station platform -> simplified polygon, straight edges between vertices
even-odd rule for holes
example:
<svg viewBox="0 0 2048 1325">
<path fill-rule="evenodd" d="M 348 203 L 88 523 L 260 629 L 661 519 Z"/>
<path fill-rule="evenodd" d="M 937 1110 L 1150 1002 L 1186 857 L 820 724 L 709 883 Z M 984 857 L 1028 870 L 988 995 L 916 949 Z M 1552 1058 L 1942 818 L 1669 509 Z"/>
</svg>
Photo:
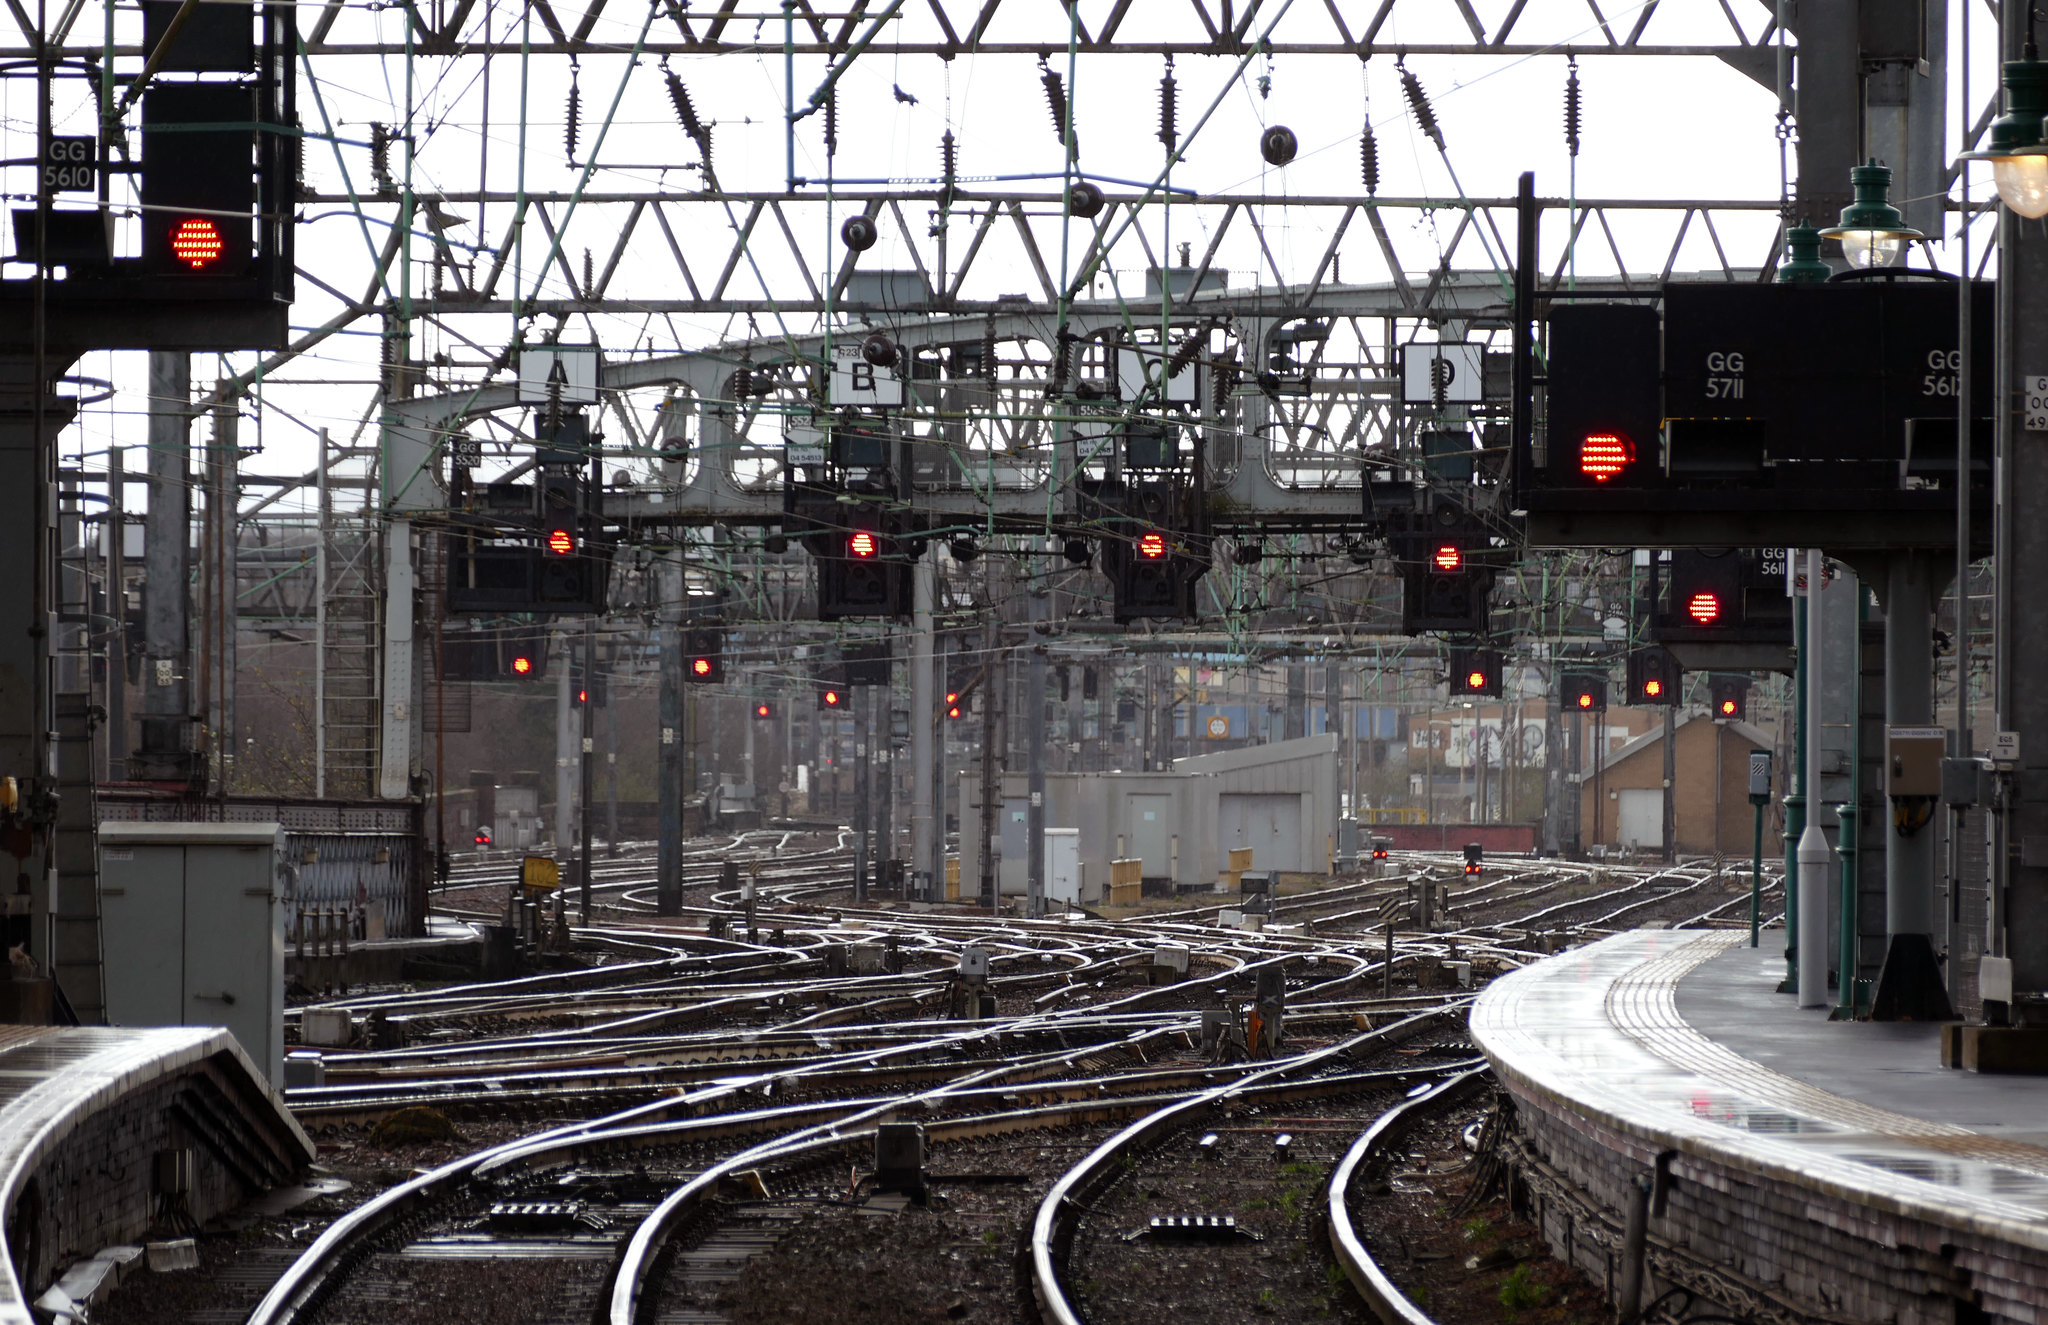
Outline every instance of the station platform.
<svg viewBox="0 0 2048 1325">
<path fill-rule="evenodd" d="M 1800 1010 L 1775 988 L 1783 973 L 1783 934 L 1770 934 L 1753 950 L 1742 932 L 1646 930 L 1617 935 L 1512 972 L 1483 991 L 1472 1012 L 1472 1032 L 1514 1102 L 1517 1192 L 1556 1252 L 1620 1294 L 1637 1259 L 1627 1233 L 1632 1204 L 1642 1216 L 1644 1305 L 1666 1288 L 1679 1288 L 1763 1319 L 1909 1325 L 2048 1324 L 2048 1082 L 1943 1069 L 1935 1024 L 1828 1023 L 1825 1009 Z"/>
<path fill-rule="evenodd" d="M 31 1325 L 92 1301 L 135 1265 L 140 1238 L 172 1238 L 286 1180 L 314 1158 L 314 1147 L 231 1035 L 221 1028 L 183 1027 L 140 1029 L 0 1026 L 0 1239 L 9 1253 L 0 1259 L 0 1325 Z M 67 1305 L 46 1299 L 50 1292 L 80 1294 Z"/>
</svg>

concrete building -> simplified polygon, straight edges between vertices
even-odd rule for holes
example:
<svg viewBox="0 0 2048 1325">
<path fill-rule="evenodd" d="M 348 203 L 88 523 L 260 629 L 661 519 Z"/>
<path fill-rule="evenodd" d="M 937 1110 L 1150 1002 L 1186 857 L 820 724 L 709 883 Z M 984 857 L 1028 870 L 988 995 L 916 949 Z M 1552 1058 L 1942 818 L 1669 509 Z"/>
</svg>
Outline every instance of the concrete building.
<svg viewBox="0 0 2048 1325">
<path fill-rule="evenodd" d="M 1766 733 L 1744 722 L 1717 722 L 1702 714 L 1681 719 L 1675 728 L 1673 789 L 1675 838 L 1678 853 L 1748 856 L 1754 839 L 1754 811 L 1747 798 L 1748 757 L 1752 750 L 1771 750 L 1775 743 Z M 1661 725 L 1625 744 L 1580 778 L 1582 840 L 1588 847 L 1603 843 L 1610 851 L 1632 845 L 1643 851 L 1660 851 L 1663 845 L 1664 733 Z M 1772 848 L 1775 819 L 1767 806 L 1766 847 Z"/>
<path fill-rule="evenodd" d="M 1338 736 L 1327 734 L 1176 760 L 1172 772 L 1047 774 L 1045 826 L 1079 831 L 1082 902 L 1099 900 L 1108 881 L 1108 862 L 1122 855 L 1142 858 L 1144 876 L 1186 886 L 1214 882 L 1233 848 L 1251 847 L 1256 869 L 1321 873 L 1329 871 L 1339 813 L 1337 778 Z M 999 810 L 999 886 L 1005 896 L 1025 893 L 1027 787 L 1025 775 L 1011 772 L 1003 780 L 1004 804 Z M 959 778 L 959 813 L 963 892 L 974 892 L 980 840 L 979 775 L 967 770 Z"/>
</svg>

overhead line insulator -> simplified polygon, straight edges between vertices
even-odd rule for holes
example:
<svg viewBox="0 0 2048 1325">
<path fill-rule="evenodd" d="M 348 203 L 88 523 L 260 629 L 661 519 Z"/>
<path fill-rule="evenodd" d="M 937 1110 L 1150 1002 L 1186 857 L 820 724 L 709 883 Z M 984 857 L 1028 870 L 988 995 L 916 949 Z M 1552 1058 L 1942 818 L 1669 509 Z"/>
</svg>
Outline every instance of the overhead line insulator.
<svg viewBox="0 0 2048 1325">
<path fill-rule="evenodd" d="M 1582 120 L 1582 94 L 1575 59 L 1571 63 L 1565 90 L 1565 104 L 1564 119 L 1565 137 L 1569 155 L 1575 158 L 1580 153 L 1580 135 Z"/>
<path fill-rule="evenodd" d="M 1417 77 L 1403 66 L 1400 70 L 1400 78 L 1403 92 L 1419 128 L 1434 144 L 1441 154 L 1445 149 L 1444 139 L 1432 106 Z"/>
</svg>

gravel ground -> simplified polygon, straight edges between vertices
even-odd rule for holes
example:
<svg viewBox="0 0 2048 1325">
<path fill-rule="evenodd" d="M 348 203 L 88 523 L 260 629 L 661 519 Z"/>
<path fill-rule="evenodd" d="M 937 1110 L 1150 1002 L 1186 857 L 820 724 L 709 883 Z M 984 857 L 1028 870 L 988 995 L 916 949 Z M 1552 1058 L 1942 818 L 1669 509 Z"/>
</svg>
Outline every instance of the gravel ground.
<svg viewBox="0 0 2048 1325">
<path fill-rule="evenodd" d="M 166 1273 L 135 1272 L 92 1314 L 93 1325 L 236 1325 L 295 1257 L 337 1218 L 422 1168 L 431 1168 L 479 1148 L 510 1140 L 545 1127 L 530 1124 L 480 1123 L 463 1126 L 460 1139 L 380 1149 L 358 1140 L 322 1147 L 322 1162 L 313 1176 L 335 1176 L 352 1183 L 346 1190 L 318 1197 L 278 1216 L 238 1216 L 220 1220 L 202 1230 L 196 1239 L 202 1265 L 197 1270 Z M 486 1313 L 473 1319 L 515 1325 L 515 1317 Z M 394 1325 L 411 1325 L 412 1316 L 383 1315 L 376 1318 Z M 417 1320 L 454 1322 L 468 1317 L 427 1315 Z"/>
<path fill-rule="evenodd" d="M 1392 1090 L 1341 1102 L 1296 1102 L 1241 1112 L 1177 1134 L 1140 1160 L 1117 1186 L 1096 1200 L 1077 1231 L 1066 1283 L 1093 1325 L 1135 1325 L 1168 1320 L 1189 1325 L 1248 1321 L 1313 1322 L 1361 1316 L 1364 1307 L 1330 1256 L 1321 1216 L 1329 1170 L 1361 1128 L 1400 1096 Z M 1142 1234 L 1155 1216 L 1233 1215 L 1241 1235 L 1213 1243 L 1166 1241 Z M 1206 1133 L 1216 1135 L 1213 1157 L 1197 1144 Z M 1284 1157 L 1274 1143 L 1284 1133 L 1294 1142 Z"/>
<path fill-rule="evenodd" d="M 1514 1217 L 1503 1202 L 1495 1199 L 1460 1217 L 1451 1213 L 1470 1183 L 1470 1161 L 1460 1134 L 1485 1108 L 1474 1105 L 1412 1129 L 1403 1143 L 1403 1157 L 1387 1175 L 1366 1175 L 1354 1189 L 1353 1218 L 1372 1255 L 1410 1298 L 1442 1325 L 1574 1325 L 1608 1319 L 1611 1313 L 1599 1290 L 1572 1267 L 1551 1258 L 1535 1227 Z"/>
<path fill-rule="evenodd" d="M 877 1209 L 817 1204 L 770 1253 L 755 1260 L 713 1304 L 739 1325 L 890 1325 L 900 1322 L 1020 1322 L 1016 1255 L 1020 1239 L 1047 1187 L 1121 1123 L 946 1143 L 934 1148 L 927 1166 L 932 1175 L 930 1204 Z M 949 1180 L 948 1175 L 975 1175 L 978 1181 Z M 842 1201 L 848 1193 L 842 1188 L 828 1194 Z"/>
</svg>

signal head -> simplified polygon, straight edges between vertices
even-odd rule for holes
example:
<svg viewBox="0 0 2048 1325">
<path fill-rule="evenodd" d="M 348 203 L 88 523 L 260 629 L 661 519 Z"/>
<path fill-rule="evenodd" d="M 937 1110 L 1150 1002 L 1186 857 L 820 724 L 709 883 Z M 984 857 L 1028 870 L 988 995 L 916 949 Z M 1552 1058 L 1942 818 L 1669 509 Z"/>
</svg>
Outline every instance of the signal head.
<svg viewBox="0 0 2048 1325">
<path fill-rule="evenodd" d="M 225 250 L 225 242 L 218 226 L 210 219 L 203 217 L 188 217 L 178 221 L 172 230 L 170 242 L 172 253 L 180 263 L 196 271 L 204 270 L 218 260 Z"/>
<path fill-rule="evenodd" d="M 575 551 L 575 535 L 571 529 L 564 527 L 556 527 L 548 530 L 545 542 L 550 553 L 560 556 L 569 555 Z"/>
<path fill-rule="evenodd" d="M 844 702 L 843 692 L 835 688 L 828 688 L 822 693 L 821 698 L 823 705 L 828 708 L 837 708 L 842 706 Z"/>
<path fill-rule="evenodd" d="M 1167 554 L 1167 546 L 1165 536 L 1157 531 L 1148 531 L 1138 539 L 1137 550 L 1140 557 L 1150 560 L 1163 559 Z"/>
<path fill-rule="evenodd" d="M 1582 691 L 1577 698 L 1577 706 L 1582 709 L 1592 709 L 1595 698 L 1590 694 Z"/>
<path fill-rule="evenodd" d="M 534 669 L 534 661 L 528 656 L 515 656 L 511 661 L 511 669 L 514 674 L 520 676 L 530 676 Z"/>
<path fill-rule="evenodd" d="M 1643 683 L 1643 690 L 1645 695 L 1653 698 L 1661 696 L 1664 691 L 1663 680 L 1656 678 L 1650 678 Z"/>
<path fill-rule="evenodd" d="M 1729 698 L 1724 698 L 1719 705 L 1721 715 L 1725 717 L 1733 717 L 1738 713 L 1739 705 L 1736 700 Z"/>
<path fill-rule="evenodd" d="M 1613 432 L 1590 433 L 1581 440 L 1580 467 L 1582 474 L 1602 483 L 1623 473 L 1636 458 L 1635 445 L 1624 435 Z"/>
<path fill-rule="evenodd" d="M 851 534 L 848 541 L 848 552 L 856 559 L 872 559 L 879 554 L 879 542 L 874 534 L 864 529 Z"/>
<path fill-rule="evenodd" d="M 1687 613 L 1693 620 L 1703 625 L 1711 624 L 1718 620 L 1722 611 L 1720 596 L 1712 591 L 1702 590 L 1692 594 L 1687 603 Z"/>
<path fill-rule="evenodd" d="M 1437 546 L 1431 557 L 1432 565 L 1440 572 L 1454 572 L 1463 569 L 1462 548 L 1456 544 L 1447 543 Z"/>
<path fill-rule="evenodd" d="M 714 665 L 711 659 L 706 657 L 697 657 L 692 660 L 691 666 L 693 674 L 700 677 L 708 676 L 712 673 Z"/>
<path fill-rule="evenodd" d="M 1468 673 L 1465 679 L 1467 688 L 1476 691 L 1485 689 L 1487 682 L 1486 672 L 1475 669 Z"/>
</svg>

